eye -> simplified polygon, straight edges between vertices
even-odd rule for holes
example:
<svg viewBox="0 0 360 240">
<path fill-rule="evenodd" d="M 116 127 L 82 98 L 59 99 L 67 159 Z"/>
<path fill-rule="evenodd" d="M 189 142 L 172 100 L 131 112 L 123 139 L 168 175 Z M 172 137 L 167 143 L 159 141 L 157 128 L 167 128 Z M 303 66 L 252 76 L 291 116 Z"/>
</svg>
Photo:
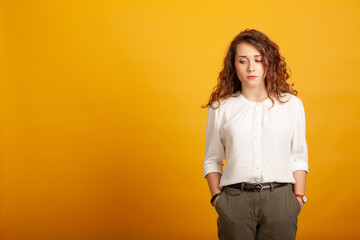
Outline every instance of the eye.
<svg viewBox="0 0 360 240">
<path fill-rule="evenodd" d="M 238 61 L 241 63 L 245 63 L 247 61 Z"/>
<path fill-rule="evenodd" d="M 256 60 L 256 62 L 262 62 L 262 60 Z"/>
</svg>

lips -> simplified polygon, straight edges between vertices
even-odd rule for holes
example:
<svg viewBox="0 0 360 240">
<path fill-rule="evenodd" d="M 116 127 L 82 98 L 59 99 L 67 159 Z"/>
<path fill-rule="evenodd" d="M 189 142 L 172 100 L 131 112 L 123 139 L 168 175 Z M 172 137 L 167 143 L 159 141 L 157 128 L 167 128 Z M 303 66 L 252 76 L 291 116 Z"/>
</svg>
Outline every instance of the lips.
<svg viewBox="0 0 360 240">
<path fill-rule="evenodd" d="M 258 76 L 250 75 L 246 77 L 249 79 L 253 79 L 258 78 L 256 77 Z"/>
</svg>

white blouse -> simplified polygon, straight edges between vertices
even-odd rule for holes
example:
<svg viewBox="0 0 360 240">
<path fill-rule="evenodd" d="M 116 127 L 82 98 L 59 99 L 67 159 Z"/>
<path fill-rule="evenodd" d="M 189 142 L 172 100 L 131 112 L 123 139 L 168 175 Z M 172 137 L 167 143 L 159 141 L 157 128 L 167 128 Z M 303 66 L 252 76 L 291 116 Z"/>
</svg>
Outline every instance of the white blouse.
<svg viewBox="0 0 360 240">
<path fill-rule="evenodd" d="M 283 94 L 281 100 L 284 101 L 291 99 L 286 103 L 281 103 L 274 98 L 275 104 L 270 110 L 272 103 L 269 97 L 261 102 L 254 102 L 247 99 L 238 91 L 229 98 L 221 101 L 219 109 L 208 108 L 208 116 L 206 128 L 206 132 L 205 155 L 203 165 L 203 174 L 204 179 L 208 173 L 215 172 L 222 174 L 219 187 L 242 182 L 264 183 L 267 182 L 279 182 L 296 183 L 292 173 L 297 170 L 304 170 L 308 173 L 308 152 L 305 133 L 305 114 L 303 105 L 301 100 L 293 94 L 287 93 Z M 212 106 L 218 106 L 216 101 Z"/>
</svg>

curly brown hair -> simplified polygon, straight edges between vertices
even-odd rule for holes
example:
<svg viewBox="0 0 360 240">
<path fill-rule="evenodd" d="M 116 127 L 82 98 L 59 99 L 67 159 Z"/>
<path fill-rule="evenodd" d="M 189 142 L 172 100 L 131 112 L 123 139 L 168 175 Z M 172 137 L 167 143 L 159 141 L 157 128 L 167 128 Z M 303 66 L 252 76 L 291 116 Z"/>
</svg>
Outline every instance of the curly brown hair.
<svg viewBox="0 0 360 240">
<path fill-rule="evenodd" d="M 207 104 L 200 107 L 205 108 L 212 106 L 213 102 L 218 102 L 216 109 L 220 106 L 220 100 L 229 98 L 233 94 L 242 89 L 241 81 L 238 78 L 235 68 L 235 62 L 236 48 L 239 43 L 244 42 L 248 43 L 255 47 L 260 53 L 264 61 L 264 66 L 267 71 L 265 78 L 265 84 L 268 96 L 274 106 L 274 101 L 272 97 L 275 97 L 279 102 L 284 103 L 280 99 L 282 93 L 290 93 L 297 96 L 297 91 L 292 88 L 294 84 L 290 84 L 285 81 L 290 77 L 291 71 L 286 65 L 284 57 L 280 55 L 278 45 L 272 41 L 263 33 L 254 29 L 246 29 L 235 37 L 231 43 L 223 62 L 224 67 L 219 74 L 217 81 L 217 85 L 215 86 Z"/>
</svg>

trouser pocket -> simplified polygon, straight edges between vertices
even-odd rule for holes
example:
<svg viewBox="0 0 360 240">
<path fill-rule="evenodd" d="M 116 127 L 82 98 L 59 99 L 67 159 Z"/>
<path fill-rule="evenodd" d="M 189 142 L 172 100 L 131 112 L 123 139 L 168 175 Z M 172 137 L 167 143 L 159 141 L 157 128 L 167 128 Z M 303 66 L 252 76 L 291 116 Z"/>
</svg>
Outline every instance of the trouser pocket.
<svg viewBox="0 0 360 240">
<path fill-rule="evenodd" d="M 301 209 L 301 206 L 294 192 L 293 193 L 293 188 L 292 184 L 289 184 L 289 192 L 288 190 L 291 199 L 292 199 L 295 210 L 297 214 L 299 214 Z"/>
<path fill-rule="evenodd" d="M 224 198 L 225 193 L 225 189 L 224 189 L 219 196 L 214 207 L 215 207 L 215 209 L 218 213 L 219 215 L 219 207 L 221 203 L 223 196 Z"/>
</svg>

